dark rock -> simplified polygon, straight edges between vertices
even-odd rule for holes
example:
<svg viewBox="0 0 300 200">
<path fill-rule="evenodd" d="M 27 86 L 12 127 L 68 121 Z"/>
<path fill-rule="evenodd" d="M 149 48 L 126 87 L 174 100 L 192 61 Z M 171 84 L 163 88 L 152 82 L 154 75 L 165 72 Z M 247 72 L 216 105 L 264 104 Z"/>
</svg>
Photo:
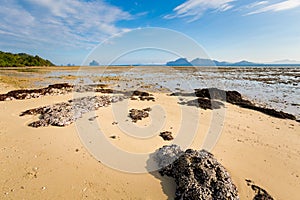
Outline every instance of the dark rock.
<svg viewBox="0 0 300 200">
<path fill-rule="evenodd" d="M 144 100 L 151 101 L 155 101 L 155 98 L 152 96 L 141 96 L 138 98 L 142 101 L 146 101 Z"/>
<path fill-rule="evenodd" d="M 117 93 L 121 93 L 116 91 L 115 91 L 111 89 L 103 88 L 98 88 L 100 89 L 96 89 L 95 92 L 106 93 L 106 94 Z"/>
<path fill-rule="evenodd" d="M 256 185 L 250 180 L 246 180 L 248 187 L 249 185 L 254 192 L 255 192 L 255 196 L 254 196 L 253 200 L 274 200 L 274 199 L 270 194 L 269 195 L 267 191 Z"/>
<path fill-rule="evenodd" d="M 172 132 L 168 131 L 163 131 L 165 132 L 161 132 L 160 135 L 163 139 L 169 141 L 174 139 L 172 135 Z"/>
<path fill-rule="evenodd" d="M 215 88 L 207 88 L 203 89 L 195 89 L 195 95 L 198 97 L 206 98 L 211 99 L 217 99 L 222 101 L 226 101 L 233 104 L 244 103 L 251 103 L 250 101 L 246 100 L 243 99 L 241 94 L 239 92 L 235 91 L 227 91 Z"/>
<path fill-rule="evenodd" d="M 249 109 L 258 111 L 263 113 L 277 118 L 286 119 L 296 120 L 296 117 L 294 115 L 287 113 L 286 113 L 282 111 L 277 111 L 273 109 L 269 108 L 260 107 L 252 104 L 243 103 L 241 104 L 236 104 L 239 105 L 241 107 Z"/>
<path fill-rule="evenodd" d="M 144 109 L 143 110 L 143 111 L 150 112 L 151 110 L 151 108 L 149 107 Z"/>
<path fill-rule="evenodd" d="M 149 113 L 151 110 L 151 108 L 146 108 L 141 110 L 135 109 L 131 109 L 129 112 L 129 117 L 133 120 L 131 121 L 136 123 L 138 120 L 142 120 L 144 118 L 149 117 Z"/>
<path fill-rule="evenodd" d="M 232 104 L 245 108 L 258 111 L 271 116 L 279 118 L 286 119 L 296 120 L 296 116 L 281 111 L 277 111 L 273 109 L 261 107 L 255 105 L 251 102 L 242 98 L 242 96 L 239 92 L 235 91 L 226 91 L 215 88 L 208 88 L 206 89 L 197 89 L 196 88 L 195 93 L 197 97 L 205 97 L 209 99 L 216 99 L 224 101 L 226 98 L 226 101 Z"/>
<path fill-rule="evenodd" d="M 144 92 L 135 90 L 134 92 L 133 90 L 132 96 L 149 96 L 151 95 L 147 92 Z"/>
<path fill-rule="evenodd" d="M 166 145 L 159 149 L 155 154 L 155 160 L 157 163 L 159 168 L 165 170 L 165 172 L 170 171 L 165 169 L 171 169 L 172 165 L 171 164 L 176 160 L 184 153 L 180 148 L 178 145 L 173 144 L 171 145 Z"/>
<path fill-rule="evenodd" d="M 151 101 L 155 101 L 155 99 L 152 94 L 149 94 L 151 93 L 136 90 L 132 92 L 131 92 L 128 92 L 127 95 L 130 95 L 130 93 L 131 93 L 131 101 L 132 100 L 137 100 L 138 97 L 141 101 L 146 101 L 144 100 Z"/>
<path fill-rule="evenodd" d="M 156 154 L 155 159 L 161 168 L 159 171 L 162 176 L 166 175 L 174 178 L 177 186 L 176 189 L 175 200 L 205 200 L 209 199 L 214 200 L 238 200 L 239 198 L 236 186 L 233 183 L 228 173 L 222 165 L 214 158 L 212 154 L 204 150 L 198 151 L 189 149 L 184 152 L 176 145 L 172 145 L 170 146 L 165 146 L 159 149 Z"/>
<path fill-rule="evenodd" d="M 138 98 L 134 97 L 129 98 L 132 100 L 138 100 Z"/>
<path fill-rule="evenodd" d="M 224 104 L 221 102 L 213 100 L 202 98 L 198 98 L 196 99 L 185 102 L 183 102 L 179 103 L 183 105 L 194 106 L 199 107 L 206 110 L 207 109 L 221 109 L 219 108 L 224 107 Z"/>
<path fill-rule="evenodd" d="M 179 92 L 175 92 L 168 95 L 171 96 L 182 96 L 191 97 L 195 97 L 195 93 L 185 93 Z"/>
<path fill-rule="evenodd" d="M 251 187 L 256 193 L 255 198 L 254 196 L 253 200 L 274 200 L 266 191 L 258 186 L 254 185 L 251 186 Z"/>
<path fill-rule="evenodd" d="M 240 106 L 240 107 L 258 111 L 271 116 L 283 119 L 287 119 L 296 120 L 296 118 L 294 115 L 286 113 L 282 111 L 278 111 L 274 110 L 274 109 L 261 107 L 256 105 L 250 101 L 243 98 L 241 94 L 239 92 L 235 91 L 227 91 L 215 88 L 205 88 L 203 89 L 195 89 L 195 93 L 178 93 L 180 92 L 169 94 L 172 96 L 188 96 L 192 97 L 194 96 L 199 97 L 198 99 L 189 101 L 190 102 L 181 102 L 180 104 L 188 105 L 193 106 L 199 106 L 200 108 L 207 109 L 214 109 L 214 105 L 218 108 L 222 105 L 217 103 L 216 103 L 211 106 L 209 102 L 214 102 L 212 101 L 206 101 L 205 99 L 226 101 L 227 102 L 236 105 Z"/>
<path fill-rule="evenodd" d="M 98 116 L 95 116 L 88 119 L 90 121 L 94 121 Z"/>
</svg>

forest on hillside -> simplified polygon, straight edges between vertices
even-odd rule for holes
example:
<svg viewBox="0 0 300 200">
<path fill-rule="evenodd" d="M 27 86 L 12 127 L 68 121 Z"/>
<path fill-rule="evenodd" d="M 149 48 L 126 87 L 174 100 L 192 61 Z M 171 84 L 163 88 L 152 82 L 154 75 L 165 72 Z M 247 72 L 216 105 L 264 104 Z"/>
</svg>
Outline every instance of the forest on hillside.
<svg viewBox="0 0 300 200">
<path fill-rule="evenodd" d="M 39 55 L 34 56 L 24 53 L 12 54 L 14 53 L 4 52 L 0 51 L 0 67 L 15 67 L 34 66 L 54 66 L 54 64 L 48 60 L 46 60 L 38 56 Z"/>
</svg>

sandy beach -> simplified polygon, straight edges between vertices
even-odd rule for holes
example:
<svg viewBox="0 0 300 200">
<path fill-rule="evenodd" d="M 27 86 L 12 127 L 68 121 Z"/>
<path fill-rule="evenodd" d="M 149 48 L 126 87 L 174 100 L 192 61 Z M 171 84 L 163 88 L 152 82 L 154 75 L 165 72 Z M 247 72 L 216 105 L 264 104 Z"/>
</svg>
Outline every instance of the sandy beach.
<svg viewBox="0 0 300 200">
<path fill-rule="evenodd" d="M 173 199 L 175 192 L 175 182 L 170 178 L 160 176 L 157 172 L 137 174 L 122 172 L 111 168 L 95 159 L 82 144 L 77 132 L 76 125 L 72 124 L 66 127 L 56 127 L 52 126 L 36 128 L 29 127 L 28 124 L 39 118 L 35 116 L 19 116 L 21 112 L 31 108 L 35 108 L 65 101 L 72 98 L 73 94 L 53 96 L 46 96 L 35 99 L 4 101 L 0 103 L 0 155 L 1 199 Z M 299 198 L 300 182 L 300 130 L 299 123 L 293 120 L 275 118 L 262 113 L 225 103 L 225 117 L 219 140 L 211 151 L 219 162 L 228 170 L 234 182 L 238 188 L 240 199 L 253 199 L 254 193 L 246 183 L 246 179 L 250 180 L 267 191 L 276 199 L 286 199 L 295 200 Z M 132 152 L 152 152 L 164 145 L 171 144 L 173 141 L 164 141 L 159 135 L 159 131 L 171 130 L 174 137 L 180 128 L 180 108 L 177 103 L 178 97 L 170 96 L 165 93 L 153 93 L 156 101 L 128 101 L 128 109 L 135 108 L 140 109 L 157 105 L 163 106 L 166 122 L 154 136 L 146 140 L 140 140 L 127 135 L 116 125 L 111 106 L 101 108 L 95 112 L 97 116 L 96 120 L 108 141 L 120 148 Z M 212 111 L 194 108 L 199 115 L 199 122 L 195 137 L 188 148 L 200 149 L 209 127 L 213 126 Z M 150 125 L 155 116 L 150 113 L 150 117 L 142 120 L 135 124 L 141 127 Z M 13 88 L 1 83 L 0 88 L 1 93 L 5 93 Z M 80 120 L 87 121 L 90 117 L 87 113 Z M 128 117 L 126 122 L 132 123 Z"/>
<path fill-rule="evenodd" d="M 134 1 L 90 0 L 10 0 L 1 1 L 0 21 L 0 200 L 190 200 L 300 200 L 300 25 L 300 0 L 252 1 L 210 0 Z"/>
</svg>

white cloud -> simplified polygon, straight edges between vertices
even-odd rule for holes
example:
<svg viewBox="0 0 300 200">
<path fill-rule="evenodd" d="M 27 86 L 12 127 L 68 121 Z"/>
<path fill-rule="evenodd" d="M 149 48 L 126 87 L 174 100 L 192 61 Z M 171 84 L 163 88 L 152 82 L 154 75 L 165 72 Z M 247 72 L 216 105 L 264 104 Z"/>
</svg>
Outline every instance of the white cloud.
<svg viewBox="0 0 300 200">
<path fill-rule="evenodd" d="M 91 46 L 105 38 L 119 32 L 124 30 L 115 25 L 117 22 L 123 20 L 129 20 L 133 18 L 129 13 L 124 11 L 119 8 L 106 3 L 102 0 L 98 1 L 68 0 L 25 0 L 21 1 L 15 0 L 2 0 L 1 4 L 0 15 L 1 20 L 0 27 L 0 46 L 3 41 L 3 38 L 11 37 L 11 40 L 17 42 L 29 40 L 31 41 L 32 45 L 37 44 L 43 45 L 47 47 L 51 46 L 62 47 L 84 47 Z M 12 42 L 11 46 L 17 45 Z"/>
<path fill-rule="evenodd" d="M 222 12 L 230 9 L 233 7 L 232 2 L 236 1 L 234 0 L 188 0 L 182 4 L 178 6 L 173 10 L 176 13 L 174 14 L 167 15 L 163 18 L 170 19 L 177 18 L 190 17 L 189 22 L 191 22 L 197 20 L 201 17 L 203 13 L 209 10 L 221 11 Z"/>
<path fill-rule="evenodd" d="M 253 11 L 248 13 L 248 15 L 256 14 L 266 12 L 272 11 L 274 12 L 286 10 L 293 9 L 299 7 L 300 7 L 300 0 L 286 0 L 284 1 L 272 4 L 267 5 L 259 8 Z"/>
<path fill-rule="evenodd" d="M 257 1 L 255 2 L 245 6 L 247 8 L 253 8 L 263 5 L 270 3 L 267 1 Z"/>
</svg>

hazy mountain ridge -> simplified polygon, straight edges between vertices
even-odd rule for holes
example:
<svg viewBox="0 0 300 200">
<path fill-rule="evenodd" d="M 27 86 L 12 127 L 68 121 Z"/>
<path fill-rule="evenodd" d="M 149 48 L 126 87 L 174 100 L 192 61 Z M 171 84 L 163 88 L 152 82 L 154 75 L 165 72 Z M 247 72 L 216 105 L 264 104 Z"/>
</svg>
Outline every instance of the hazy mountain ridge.
<svg viewBox="0 0 300 200">
<path fill-rule="evenodd" d="M 271 64 L 300 64 L 300 61 L 293 60 L 287 59 L 283 59 L 285 60 L 280 60 L 268 63 Z"/>
<path fill-rule="evenodd" d="M 245 60 L 243 60 L 238 62 L 230 63 L 232 62 L 221 61 L 221 62 L 216 60 L 200 58 L 196 58 L 191 61 L 189 61 L 185 58 L 180 58 L 174 61 L 170 61 L 166 63 L 166 66 L 269 66 L 294 65 L 299 66 L 300 64 L 300 62 L 295 61 L 288 63 L 283 63 L 285 62 L 280 63 L 280 61 L 278 61 L 271 63 L 256 63 Z"/>
</svg>

